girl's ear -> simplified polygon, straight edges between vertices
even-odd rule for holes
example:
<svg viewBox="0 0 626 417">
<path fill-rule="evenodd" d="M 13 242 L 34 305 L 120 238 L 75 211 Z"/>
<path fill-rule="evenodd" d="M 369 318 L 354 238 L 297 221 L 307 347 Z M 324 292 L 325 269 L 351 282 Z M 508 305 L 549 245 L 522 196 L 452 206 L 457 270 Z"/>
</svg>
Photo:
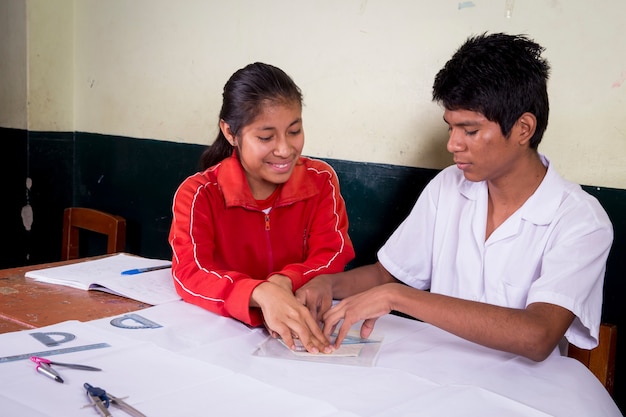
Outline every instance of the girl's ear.
<svg viewBox="0 0 626 417">
<path fill-rule="evenodd" d="M 527 145 L 530 141 L 534 134 L 536 129 L 537 121 L 535 115 L 531 113 L 527 112 L 521 115 L 516 124 L 518 136 L 518 140 L 520 145 Z"/>
<path fill-rule="evenodd" d="M 228 123 L 227 123 L 222 119 L 220 119 L 219 124 L 220 129 L 225 137 L 231 145 L 232 146 L 236 146 L 237 144 L 236 136 L 232 133 L 231 129 Z"/>
</svg>

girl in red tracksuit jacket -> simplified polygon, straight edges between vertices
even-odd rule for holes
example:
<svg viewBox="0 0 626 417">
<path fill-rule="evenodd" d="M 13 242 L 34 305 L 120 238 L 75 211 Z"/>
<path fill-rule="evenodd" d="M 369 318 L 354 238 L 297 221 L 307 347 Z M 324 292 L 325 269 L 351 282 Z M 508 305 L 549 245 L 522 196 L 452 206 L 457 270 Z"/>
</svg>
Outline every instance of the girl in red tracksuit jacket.
<svg viewBox="0 0 626 417">
<path fill-rule="evenodd" d="M 298 338 L 310 352 L 331 352 L 331 347 L 308 308 L 295 298 L 294 292 L 317 275 L 341 272 L 355 254 L 347 233 L 348 223 L 345 205 L 334 170 L 325 162 L 300 156 L 305 142 L 301 116 L 302 96 L 299 89 L 288 75 L 278 68 L 263 63 L 253 63 L 241 69 L 231 76 L 224 88 L 218 137 L 202 156 L 203 171 L 189 177 L 178 188 L 173 200 L 173 219 L 169 239 L 173 252 L 173 276 L 176 289 L 183 300 L 254 326 L 264 323 L 273 336 L 282 337 L 284 342 L 293 348 L 293 338 Z"/>
</svg>

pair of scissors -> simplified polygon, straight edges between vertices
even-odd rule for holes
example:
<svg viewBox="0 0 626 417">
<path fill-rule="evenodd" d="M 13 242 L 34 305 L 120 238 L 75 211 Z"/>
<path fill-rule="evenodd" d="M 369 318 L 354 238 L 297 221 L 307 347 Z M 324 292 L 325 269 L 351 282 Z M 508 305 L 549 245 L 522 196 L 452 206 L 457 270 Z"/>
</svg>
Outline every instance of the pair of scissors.
<svg viewBox="0 0 626 417">
<path fill-rule="evenodd" d="M 88 383 L 84 383 L 83 387 L 87 390 L 87 395 L 92 403 L 85 407 L 94 406 L 101 415 L 105 417 L 113 417 L 109 410 L 109 405 L 112 404 L 124 411 L 128 414 L 135 417 L 147 417 L 142 413 L 122 400 L 124 399 L 116 397 L 99 387 L 94 387 Z"/>
<path fill-rule="evenodd" d="M 67 367 L 67 368 L 91 371 L 100 371 L 102 369 L 86 365 L 55 362 L 48 359 L 36 356 L 31 356 L 30 360 L 37 364 L 36 371 L 58 382 L 63 383 L 64 381 L 60 374 L 51 366 L 53 365 Z"/>
</svg>

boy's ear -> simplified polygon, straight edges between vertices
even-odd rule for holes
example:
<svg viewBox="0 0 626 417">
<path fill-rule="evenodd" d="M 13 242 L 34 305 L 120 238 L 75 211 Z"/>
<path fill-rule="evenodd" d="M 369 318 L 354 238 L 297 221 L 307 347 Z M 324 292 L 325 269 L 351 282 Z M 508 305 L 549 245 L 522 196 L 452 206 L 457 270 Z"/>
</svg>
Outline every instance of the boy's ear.
<svg viewBox="0 0 626 417">
<path fill-rule="evenodd" d="M 537 121 L 535 115 L 529 112 L 524 112 L 520 117 L 516 123 L 515 127 L 517 131 L 518 141 L 519 145 L 525 145 L 529 143 L 534 134 L 536 129 Z"/>
<path fill-rule="evenodd" d="M 225 137 L 232 146 L 236 146 L 236 138 L 234 134 L 232 132 L 230 127 L 228 123 L 227 123 L 222 119 L 220 119 L 219 124 L 220 129 Z"/>
</svg>

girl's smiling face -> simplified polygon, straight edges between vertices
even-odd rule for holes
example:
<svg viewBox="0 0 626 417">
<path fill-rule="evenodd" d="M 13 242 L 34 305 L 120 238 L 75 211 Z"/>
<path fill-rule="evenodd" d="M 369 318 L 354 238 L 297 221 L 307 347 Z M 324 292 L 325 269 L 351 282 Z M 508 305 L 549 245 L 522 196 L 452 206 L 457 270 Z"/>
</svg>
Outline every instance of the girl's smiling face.
<svg viewBox="0 0 626 417">
<path fill-rule="evenodd" d="M 222 131 L 231 144 L 237 147 L 238 154 L 254 198 L 260 200 L 268 198 L 278 185 L 284 183 L 289 179 L 300 156 L 304 145 L 304 136 L 300 102 L 265 102 L 257 117 L 249 124 L 243 127 L 237 137 L 233 135 L 228 124 L 222 120 L 219 125 Z"/>
</svg>

